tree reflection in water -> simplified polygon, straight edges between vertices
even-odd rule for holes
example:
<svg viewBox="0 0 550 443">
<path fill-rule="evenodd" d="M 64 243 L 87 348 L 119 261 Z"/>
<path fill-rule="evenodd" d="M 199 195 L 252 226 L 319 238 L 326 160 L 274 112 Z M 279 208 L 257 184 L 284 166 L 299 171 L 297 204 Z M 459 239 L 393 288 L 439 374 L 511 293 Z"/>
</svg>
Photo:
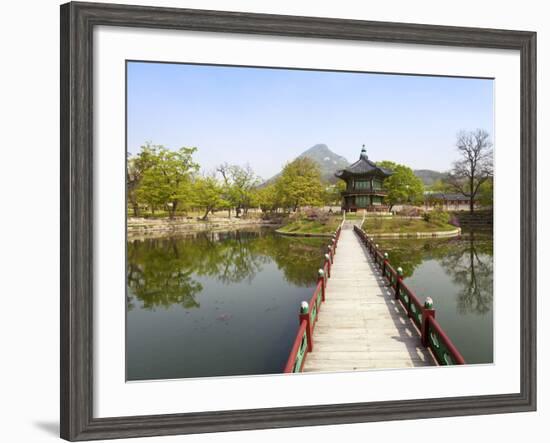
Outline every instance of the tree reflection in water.
<svg viewBox="0 0 550 443">
<path fill-rule="evenodd" d="M 491 310 L 493 299 L 493 242 L 492 235 L 471 231 L 464 233 L 461 237 L 451 239 L 395 240 L 379 241 L 381 248 L 389 251 L 391 263 L 403 268 L 405 278 L 412 276 L 416 268 L 426 261 L 432 259 L 439 263 L 454 285 L 457 291 L 457 308 L 460 314 L 471 313 L 485 314 Z"/>
<path fill-rule="evenodd" d="M 457 299 L 457 309 L 462 314 L 470 312 L 484 314 L 492 310 L 493 294 L 493 246 L 491 238 L 471 231 L 462 236 L 456 247 L 450 248 L 444 256 L 440 258 L 440 262 L 455 284 L 460 288 Z"/>
<path fill-rule="evenodd" d="M 316 280 L 315 269 L 322 263 L 323 247 L 328 240 L 316 238 L 301 239 L 281 237 L 270 231 L 255 230 L 257 231 L 204 232 L 191 237 L 171 237 L 159 239 L 136 240 L 127 242 L 127 282 L 128 286 L 127 305 L 128 311 L 134 307 L 136 299 L 140 301 L 145 309 L 180 305 L 187 309 L 199 307 L 196 297 L 204 289 L 196 277 L 209 277 L 225 285 L 229 285 L 246 281 L 250 283 L 266 263 L 275 262 L 283 272 L 287 281 L 297 286 L 308 286 L 314 284 Z"/>
<path fill-rule="evenodd" d="M 170 240 L 161 240 L 155 239 L 144 242 L 134 241 L 128 243 L 127 268 L 127 279 L 128 289 L 127 294 L 128 310 L 135 304 L 134 297 L 141 301 L 145 309 L 151 309 L 158 306 L 167 307 L 177 303 L 187 309 L 199 306 L 194 296 L 202 290 L 202 285 L 192 278 L 192 272 L 184 265 L 188 260 L 186 256 L 181 254 L 176 243 Z"/>
</svg>

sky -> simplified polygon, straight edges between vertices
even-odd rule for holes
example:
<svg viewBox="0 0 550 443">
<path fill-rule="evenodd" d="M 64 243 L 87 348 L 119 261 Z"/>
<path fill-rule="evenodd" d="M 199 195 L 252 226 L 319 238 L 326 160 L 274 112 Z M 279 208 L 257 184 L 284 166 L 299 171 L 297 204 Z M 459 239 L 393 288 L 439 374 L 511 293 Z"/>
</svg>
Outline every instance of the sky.
<svg viewBox="0 0 550 443">
<path fill-rule="evenodd" d="M 145 142 L 162 145 L 170 149 L 193 146 L 198 148 L 195 158 L 204 172 L 213 171 L 220 163 L 249 164 L 262 178 L 267 179 L 280 171 L 284 164 L 315 144 L 325 144 L 334 152 L 352 162 L 359 158 L 361 147 L 365 143 L 369 159 L 376 161 L 389 160 L 418 169 L 449 170 L 457 156 L 455 144 L 457 131 L 483 128 L 493 135 L 493 80 L 487 79 L 339 72 L 141 62 L 127 62 L 127 108 L 128 152 L 135 154 Z"/>
</svg>

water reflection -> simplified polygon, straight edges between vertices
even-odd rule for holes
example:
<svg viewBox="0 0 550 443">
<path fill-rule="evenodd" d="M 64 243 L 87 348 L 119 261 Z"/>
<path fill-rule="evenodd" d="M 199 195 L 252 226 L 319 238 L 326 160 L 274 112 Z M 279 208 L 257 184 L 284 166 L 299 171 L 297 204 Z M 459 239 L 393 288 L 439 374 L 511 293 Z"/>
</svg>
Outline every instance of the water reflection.
<svg viewBox="0 0 550 443">
<path fill-rule="evenodd" d="M 468 232 L 461 240 L 456 247 L 449 248 L 445 256 L 440 258 L 440 262 L 455 284 L 460 288 L 457 297 L 457 308 L 460 314 L 464 314 L 469 312 L 483 314 L 487 313 L 492 309 L 493 295 L 493 257 L 492 242 L 485 236 L 476 236 L 474 232 Z"/>
<path fill-rule="evenodd" d="M 314 271 L 322 261 L 322 246 L 326 241 L 316 238 L 302 239 L 298 240 L 274 235 L 269 231 L 237 231 L 220 233 L 204 232 L 191 237 L 175 237 L 129 241 L 127 245 L 128 251 L 127 261 L 128 309 L 133 309 L 136 299 L 142 302 L 143 307 L 147 309 L 162 306 L 180 305 L 186 308 L 200 307 L 195 297 L 203 290 L 203 285 L 198 281 L 197 276 L 209 277 L 225 285 L 229 285 L 244 282 L 251 283 L 264 264 L 274 261 L 283 272 L 286 281 L 297 286 L 309 286 L 315 283 L 316 275 Z"/>
<path fill-rule="evenodd" d="M 471 230 L 460 237 L 451 239 L 379 240 L 380 247 L 390 252 L 390 262 L 396 266 L 402 267 L 405 278 L 413 276 L 417 268 L 427 260 L 434 259 L 440 264 L 455 285 L 460 288 L 460 293 L 457 299 L 457 310 L 462 313 L 471 312 L 486 313 L 491 309 L 493 298 L 492 292 L 493 278 L 493 243 L 492 236 L 486 233 L 477 233 Z"/>
<path fill-rule="evenodd" d="M 312 238 L 304 239 L 279 237 L 269 230 L 256 230 L 219 233 L 203 233 L 190 237 L 151 239 L 140 241 L 129 241 L 127 247 L 127 339 L 126 354 L 127 380 L 136 380 L 280 373 L 288 357 L 298 326 L 298 309 L 301 301 L 309 299 L 316 283 L 316 271 L 321 265 L 327 239 Z"/>
<path fill-rule="evenodd" d="M 403 267 L 406 283 L 414 290 L 421 300 L 429 297 L 433 298 L 437 317 L 440 323 L 461 351 L 468 363 L 485 363 L 492 362 L 493 354 L 493 237 L 487 233 L 471 231 L 465 233 L 460 237 L 451 239 L 377 240 L 381 248 L 388 251 L 392 265 Z"/>
</svg>

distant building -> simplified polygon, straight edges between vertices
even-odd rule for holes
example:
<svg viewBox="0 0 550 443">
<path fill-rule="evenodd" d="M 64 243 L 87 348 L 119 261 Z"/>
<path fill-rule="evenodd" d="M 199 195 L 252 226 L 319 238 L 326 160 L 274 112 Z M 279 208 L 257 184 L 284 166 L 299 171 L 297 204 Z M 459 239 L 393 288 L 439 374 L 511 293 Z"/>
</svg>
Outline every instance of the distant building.
<svg viewBox="0 0 550 443">
<path fill-rule="evenodd" d="M 342 197 L 341 209 L 352 213 L 360 210 L 384 212 L 390 208 L 384 202 L 387 192 L 382 189 L 382 183 L 384 179 L 392 174 L 392 171 L 379 167 L 373 162 L 369 160 L 366 151 L 364 144 L 359 158 L 360 159 L 343 170 L 339 170 L 335 175 L 346 182 L 346 189 L 341 193 Z"/>
<path fill-rule="evenodd" d="M 424 203 L 425 210 L 429 211 L 437 207 L 441 208 L 448 211 L 465 211 L 470 209 L 469 206 L 470 202 L 469 198 L 459 193 L 430 192 L 425 194 Z M 476 201 L 474 205 L 477 209 L 478 205 Z"/>
</svg>

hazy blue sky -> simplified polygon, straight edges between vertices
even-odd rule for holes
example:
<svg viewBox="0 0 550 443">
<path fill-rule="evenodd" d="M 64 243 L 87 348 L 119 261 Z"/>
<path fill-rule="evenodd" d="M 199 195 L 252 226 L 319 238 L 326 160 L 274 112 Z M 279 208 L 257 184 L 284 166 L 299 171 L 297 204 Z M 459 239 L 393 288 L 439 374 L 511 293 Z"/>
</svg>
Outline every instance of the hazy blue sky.
<svg viewBox="0 0 550 443">
<path fill-rule="evenodd" d="M 493 134 L 493 80 L 333 72 L 129 62 L 128 70 L 128 150 L 135 154 L 146 140 L 174 149 L 184 146 L 197 146 L 196 158 L 206 172 L 223 162 L 242 164 L 249 163 L 260 176 L 268 178 L 278 172 L 284 164 L 315 144 L 324 143 L 334 152 L 353 162 L 358 158 L 362 144 L 366 145 L 369 158 L 375 161 L 390 160 L 406 164 L 415 169 L 448 170 L 456 156 L 454 144 L 458 130 L 482 128 Z"/>
</svg>

